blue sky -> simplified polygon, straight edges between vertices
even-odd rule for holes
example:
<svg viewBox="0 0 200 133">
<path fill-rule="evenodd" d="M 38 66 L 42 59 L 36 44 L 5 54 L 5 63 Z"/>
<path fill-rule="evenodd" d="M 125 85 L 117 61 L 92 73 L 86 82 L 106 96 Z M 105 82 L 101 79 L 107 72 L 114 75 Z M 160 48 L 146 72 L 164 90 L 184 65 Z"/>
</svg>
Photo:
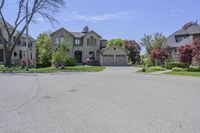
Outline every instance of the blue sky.
<svg viewBox="0 0 200 133">
<path fill-rule="evenodd" d="M 35 39 L 39 33 L 46 31 L 53 31 L 61 27 L 63 27 L 71 31 L 81 31 L 85 25 L 89 26 L 91 30 L 94 30 L 103 36 L 103 38 L 109 39 L 114 38 L 133 39 L 138 41 L 142 38 L 144 34 L 151 34 L 156 32 L 160 32 L 165 35 L 169 35 L 177 30 L 184 24 L 189 21 L 193 21 L 200 20 L 199 8 L 200 2 L 199 0 L 135 0 L 66 0 L 66 6 L 62 9 L 60 13 L 56 14 L 55 17 L 58 20 L 59 24 L 55 24 L 55 28 L 54 28 L 40 17 L 38 16 L 34 18 L 38 22 L 35 24 L 31 23 L 30 28 L 30 33 Z M 15 4 L 11 2 L 5 9 L 5 13 L 8 21 L 12 24 L 15 17 L 16 7 L 15 9 Z"/>
</svg>

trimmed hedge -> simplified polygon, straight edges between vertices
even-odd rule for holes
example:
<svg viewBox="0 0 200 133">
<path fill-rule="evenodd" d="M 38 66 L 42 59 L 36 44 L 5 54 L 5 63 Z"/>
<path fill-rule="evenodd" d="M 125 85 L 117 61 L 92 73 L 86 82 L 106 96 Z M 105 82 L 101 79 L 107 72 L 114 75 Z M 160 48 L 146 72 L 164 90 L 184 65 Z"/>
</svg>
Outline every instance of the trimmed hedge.
<svg viewBox="0 0 200 133">
<path fill-rule="evenodd" d="M 159 71 L 164 71 L 166 69 L 160 66 L 153 66 L 151 67 L 147 67 L 141 68 L 143 69 L 139 71 L 142 72 L 147 72 L 147 73 Z"/>
<path fill-rule="evenodd" d="M 184 68 L 177 67 L 173 67 L 172 70 L 173 72 L 177 72 L 186 71 L 186 69 Z"/>
<path fill-rule="evenodd" d="M 175 67 L 184 68 L 189 68 L 189 65 L 187 64 L 176 62 L 168 62 L 167 64 L 166 62 L 166 67 L 167 69 L 171 69 Z"/>
</svg>

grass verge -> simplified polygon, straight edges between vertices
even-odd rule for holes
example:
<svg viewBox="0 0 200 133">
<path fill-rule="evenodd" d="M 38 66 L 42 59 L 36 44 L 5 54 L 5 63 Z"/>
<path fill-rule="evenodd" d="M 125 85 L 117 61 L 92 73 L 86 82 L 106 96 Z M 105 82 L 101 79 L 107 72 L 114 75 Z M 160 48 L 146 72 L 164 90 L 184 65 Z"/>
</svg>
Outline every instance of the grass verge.
<svg viewBox="0 0 200 133">
<path fill-rule="evenodd" d="M 41 68 L 33 68 L 29 69 L 29 71 L 28 72 L 24 69 L 12 69 L 14 70 L 5 71 L 5 72 L 22 73 L 26 73 L 24 72 L 30 73 L 48 73 L 63 72 L 99 72 L 104 70 L 106 68 L 102 66 L 75 66 L 73 67 L 66 67 L 65 69 L 61 69 L 53 67 Z M 3 71 L 0 71 L 0 72 L 4 72 Z"/>
<path fill-rule="evenodd" d="M 185 71 L 182 71 L 178 72 L 168 72 L 163 74 L 177 75 L 187 76 L 191 76 L 200 77 L 200 72 L 189 72 Z"/>
</svg>

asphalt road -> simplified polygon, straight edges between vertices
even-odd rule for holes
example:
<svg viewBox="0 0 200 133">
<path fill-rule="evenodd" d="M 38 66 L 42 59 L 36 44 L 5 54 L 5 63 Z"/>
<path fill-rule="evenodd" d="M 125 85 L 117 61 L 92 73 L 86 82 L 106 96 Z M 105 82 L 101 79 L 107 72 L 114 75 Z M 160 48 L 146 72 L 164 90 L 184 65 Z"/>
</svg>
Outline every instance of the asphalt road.
<svg viewBox="0 0 200 133">
<path fill-rule="evenodd" d="M 111 67 L 100 73 L 68 73 L 46 74 L 0 74 L 0 133 L 200 133 L 200 78 L 175 76 L 157 75 L 147 75 L 135 73 L 136 68 L 128 67 Z"/>
</svg>

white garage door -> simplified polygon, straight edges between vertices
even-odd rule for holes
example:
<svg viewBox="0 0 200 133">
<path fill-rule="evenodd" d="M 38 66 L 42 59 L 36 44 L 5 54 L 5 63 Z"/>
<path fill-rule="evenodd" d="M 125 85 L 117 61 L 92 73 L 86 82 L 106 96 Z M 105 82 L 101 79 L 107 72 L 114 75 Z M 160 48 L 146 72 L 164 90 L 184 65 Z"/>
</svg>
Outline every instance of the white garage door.
<svg viewBox="0 0 200 133">
<path fill-rule="evenodd" d="M 114 55 L 103 55 L 103 65 L 106 66 L 113 66 L 114 64 Z"/>
<path fill-rule="evenodd" d="M 124 55 L 116 55 L 116 65 L 119 66 L 123 66 L 127 65 L 126 56 Z"/>
</svg>

